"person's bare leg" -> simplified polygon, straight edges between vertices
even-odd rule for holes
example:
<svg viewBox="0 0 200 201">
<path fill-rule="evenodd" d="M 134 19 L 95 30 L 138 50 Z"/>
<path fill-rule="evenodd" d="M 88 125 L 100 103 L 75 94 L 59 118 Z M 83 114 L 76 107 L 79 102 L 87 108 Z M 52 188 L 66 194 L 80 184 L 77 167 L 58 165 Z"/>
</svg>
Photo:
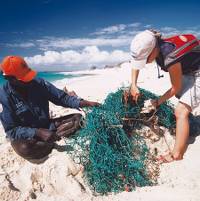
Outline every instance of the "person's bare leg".
<svg viewBox="0 0 200 201">
<path fill-rule="evenodd" d="M 169 153 L 165 155 L 161 155 L 158 159 L 161 163 L 167 163 L 171 162 L 175 160 L 179 160 L 183 159 L 183 156 L 186 150 L 188 137 L 189 135 L 189 115 L 191 111 L 191 108 L 187 105 L 181 102 L 179 102 L 175 110 L 176 122 L 176 135 L 175 144 L 173 149 L 172 152 Z"/>
<path fill-rule="evenodd" d="M 188 105 L 181 102 L 179 102 L 175 110 L 176 122 L 176 138 L 174 147 L 172 153 L 174 160 L 181 160 L 186 150 L 188 137 L 189 137 L 189 115 L 191 111 L 191 107 L 188 106 Z"/>
</svg>

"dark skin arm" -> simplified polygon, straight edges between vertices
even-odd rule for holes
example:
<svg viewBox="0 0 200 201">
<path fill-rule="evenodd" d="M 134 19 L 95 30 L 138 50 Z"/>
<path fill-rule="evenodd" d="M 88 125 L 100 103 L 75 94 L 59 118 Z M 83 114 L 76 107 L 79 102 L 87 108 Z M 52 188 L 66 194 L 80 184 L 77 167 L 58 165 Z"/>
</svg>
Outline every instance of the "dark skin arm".
<svg viewBox="0 0 200 201">
<path fill-rule="evenodd" d="M 100 106 L 100 103 L 86 100 L 82 99 L 80 102 L 80 105 L 78 105 L 82 108 L 83 107 L 89 107 Z M 67 87 L 63 87 L 65 88 L 63 89 L 65 92 L 66 93 L 70 96 L 76 96 L 77 98 L 77 94 L 73 91 L 69 91 L 68 92 Z"/>
<path fill-rule="evenodd" d="M 89 107 L 100 106 L 100 103 L 91 101 L 83 100 L 80 101 L 80 105 L 81 109 L 83 107 Z"/>
</svg>

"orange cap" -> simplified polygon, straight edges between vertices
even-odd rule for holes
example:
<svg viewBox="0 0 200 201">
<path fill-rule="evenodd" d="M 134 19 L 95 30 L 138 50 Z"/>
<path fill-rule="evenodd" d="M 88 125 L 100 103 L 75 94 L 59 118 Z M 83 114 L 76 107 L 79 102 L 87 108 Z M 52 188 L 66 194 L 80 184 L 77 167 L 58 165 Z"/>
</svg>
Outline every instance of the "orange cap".
<svg viewBox="0 0 200 201">
<path fill-rule="evenodd" d="M 18 56 L 8 56 L 4 58 L 1 64 L 1 67 L 4 75 L 10 76 L 14 76 L 17 80 L 20 80 L 24 82 L 28 82 L 32 80 L 36 75 L 37 74 L 36 71 L 33 70 L 29 68 L 27 64 L 23 58 Z"/>
</svg>

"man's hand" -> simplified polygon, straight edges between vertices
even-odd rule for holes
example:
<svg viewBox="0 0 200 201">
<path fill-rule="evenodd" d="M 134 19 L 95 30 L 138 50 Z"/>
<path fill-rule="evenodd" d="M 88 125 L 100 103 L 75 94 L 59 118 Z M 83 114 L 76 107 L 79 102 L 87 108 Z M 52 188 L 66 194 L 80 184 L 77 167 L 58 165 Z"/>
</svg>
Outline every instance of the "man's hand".
<svg viewBox="0 0 200 201">
<path fill-rule="evenodd" d="M 54 142 L 61 139 L 56 133 L 51 131 L 47 129 L 41 128 L 40 128 L 36 130 L 36 137 L 43 141 L 48 142 Z"/>
<path fill-rule="evenodd" d="M 137 103 L 138 99 L 140 95 L 140 92 L 137 86 L 131 86 L 130 92 L 134 101 Z"/>
<path fill-rule="evenodd" d="M 91 101 L 83 100 L 81 100 L 80 103 L 80 107 L 97 107 L 101 105 L 100 103 Z"/>
<path fill-rule="evenodd" d="M 69 91 L 68 94 L 70 96 L 74 96 L 78 97 L 76 93 L 74 92 L 76 91 Z"/>
<path fill-rule="evenodd" d="M 78 97 L 78 96 L 75 91 L 71 90 L 73 91 L 69 91 L 66 86 L 63 88 L 63 91 L 69 95 L 70 96 L 74 96 Z"/>
<path fill-rule="evenodd" d="M 68 137 L 73 134 L 81 127 L 82 115 L 78 113 L 76 114 L 74 114 L 64 117 L 64 119 L 58 119 L 55 121 L 55 125 L 57 130 L 56 131 L 57 136 L 62 137 Z"/>
</svg>

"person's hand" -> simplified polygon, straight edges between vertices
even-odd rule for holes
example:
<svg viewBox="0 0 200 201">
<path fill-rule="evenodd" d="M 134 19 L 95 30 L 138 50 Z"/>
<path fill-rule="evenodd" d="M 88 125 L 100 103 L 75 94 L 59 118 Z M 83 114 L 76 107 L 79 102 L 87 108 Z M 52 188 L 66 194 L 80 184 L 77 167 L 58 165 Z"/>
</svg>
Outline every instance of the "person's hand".
<svg viewBox="0 0 200 201">
<path fill-rule="evenodd" d="M 78 97 L 78 96 L 75 91 L 69 91 L 66 86 L 63 88 L 63 91 L 69 95 L 70 96 L 74 96 Z"/>
<path fill-rule="evenodd" d="M 68 137 L 73 134 L 80 128 L 80 119 L 75 119 L 72 121 L 66 122 L 62 124 L 57 128 L 56 135 L 58 135 L 60 137 Z"/>
<path fill-rule="evenodd" d="M 138 99 L 140 95 L 140 92 L 137 86 L 131 86 L 130 92 L 134 101 L 137 103 Z"/>
<path fill-rule="evenodd" d="M 68 94 L 70 96 L 74 96 L 78 97 L 78 96 L 75 91 L 69 91 Z"/>
<path fill-rule="evenodd" d="M 88 101 L 88 106 L 91 107 L 97 107 L 101 105 L 100 103 L 91 101 Z"/>
<path fill-rule="evenodd" d="M 97 107 L 101 105 L 100 103 L 91 101 L 83 100 L 81 100 L 80 103 L 80 107 Z"/>
<path fill-rule="evenodd" d="M 53 142 L 61 139 L 56 133 L 51 131 L 47 129 L 41 128 L 40 128 L 36 130 L 36 137 L 43 141 L 48 142 Z"/>
<path fill-rule="evenodd" d="M 82 116 L 82 115 L 78 113 L 76 114 L 70 115 L 65 119 L 61 120 L 61 118 L 59 121 L 59 119 L 55 121 L 55 125 L 57 130 L 56 129 L 56 134 L 60 137 L 68 137 L 76 132 L 80 127 Z"/>
</svg>

